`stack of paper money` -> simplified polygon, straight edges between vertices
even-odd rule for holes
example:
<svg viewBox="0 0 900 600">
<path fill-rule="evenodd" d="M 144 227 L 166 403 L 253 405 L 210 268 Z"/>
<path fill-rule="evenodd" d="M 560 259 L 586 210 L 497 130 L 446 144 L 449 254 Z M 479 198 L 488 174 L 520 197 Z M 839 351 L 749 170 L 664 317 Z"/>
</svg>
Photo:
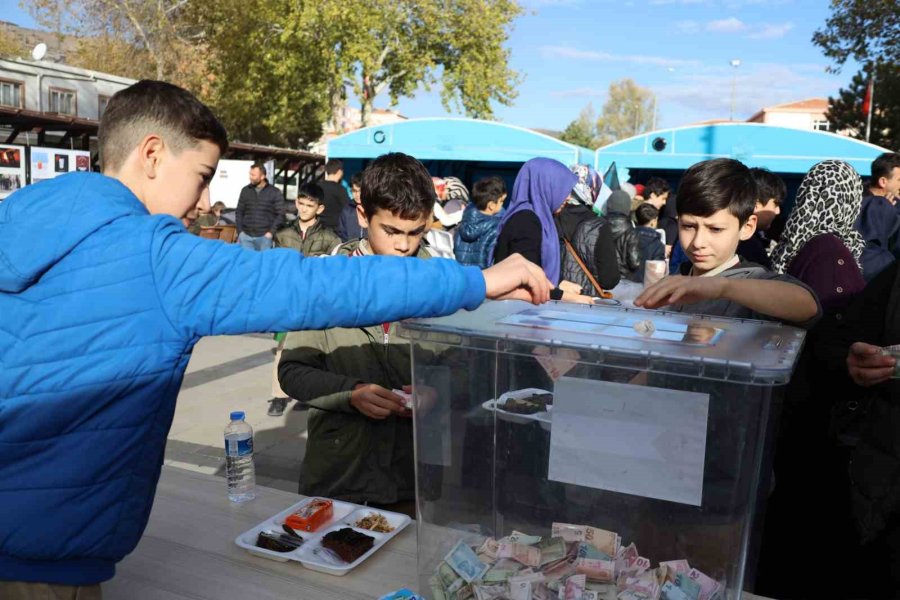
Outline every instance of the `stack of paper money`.
<svg viewBox="0 0 900 600">
<path fill-rule="evenodd" d="M 665 561 L 653 570 L 650 560 L 641 556 L 634 544 L 623 546 L 619 534 L 590 526 L 553 523 L 550 537 L 531 536 L 517 531 L 499 541 L 489 537 L 477 546 L 471 546 L 459 541 L 438 566 L 430 581 L 432 596 L 435 600 L 725 600 L 725 585 L 692 568 L 686 560 Z"/>
</svg>

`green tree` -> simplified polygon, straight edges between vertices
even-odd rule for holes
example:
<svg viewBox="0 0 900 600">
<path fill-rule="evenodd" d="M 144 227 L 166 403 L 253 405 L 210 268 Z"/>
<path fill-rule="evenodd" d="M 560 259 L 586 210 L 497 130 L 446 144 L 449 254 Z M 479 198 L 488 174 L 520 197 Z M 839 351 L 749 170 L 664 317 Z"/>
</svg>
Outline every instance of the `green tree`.
<svg viewBox="0 0 900 600">
<path fill-rule="evenodd" d="M 190 16 L 203 32 L 205 42 L 209 47 L 210 77 L 208 99 L 233 136 L 246 141 L 301 147 L 321 136 L 322 124 L 331 116 L 331 106 L 339 99 L 342 86 L 338 68 L 341 50 L 334 41 L 340 37 L 340 23 L 331 19 L 335 3 L 327 1 L 318 3 L 287 0 L 221 0 L 208 4 L 193 3 Z"/>
<path fill-rule="evenodd" d="M 837 97 L 829 99 L 829 120 L 834 131 L 846 131 L 854 137 L 865 140 L 866 118 L 861 108 L 870 75 L 875 74 L 875 89 L 870 142 L 889 148 L 897 149 L 900 144 L 900 54 L 900 13 L 896 0 L 831 0 L 831 14 L 824 27 L 814 33 L 812 39 L 835 64 L 829 69 L 837 73 L 850 58 L 862 64 L 862 70 L 853 76 L 848 88 L 840 90 Z"/>
<path fill-rule="evenodd" d="M 588 103 L 580 112 L 578 117 L 569 124 L 560 136 L 560 140 L 573 144 L 586 147 L 594 147 L 596 136 L 596 114 L 593 108 L 592 103 Z"/>
<path fill-rule="evenodd" d="M 147 77 L 170 81 L 196 91 L 205 76 L 204 53 L 200 33 L 193 23 L 187 19 L 189 0 L 31 0 L 22 4 L 39 24 L 60 36 L 71 35 L 81 38 L 76 53 L 66 59 L 70 64 L 138 79 Z"/>
<path fill-rule="evenodd" d="M 641 87 L 630 78 L 627 78 L 610 83 L 607 100 L 603 105 L 601 114 L 597 122 L 597 146 L 601 146 L 648 131 L 652 127 L 655 107 L 655 96 L 649 89 Z"/>
<path fill-rule="evenodd" d="M 880 66 L 876 72 L 870 143 L 897 151 L 900 147 L 900 66 Z M 866 135 L 867 117 L 863 110 L 863 104 L 869 79 L 868 74 L 863 70 L 854 75 L 848 87 L 840 89 L 837 96 L 829 98 L 828 118 L 832 132 L 845 132 L 852 137 L 864 140 Z"/>
<path fill-rule="evenodd" d="M 900 63 L 900 13 L 896 0 L 831 0 L 832 15 L 827 19 L 825 27 L 814 32 L 812 41 L 823 49 L 825 55 L 833 60 L 837 65 L 833 70 L 838 70 L 851 58 L 867 65 Z"/>
<path fill-rule="evenodd" d="M 17 57 L 24 56 L 27 50 L 21 42 L 13 36 L 5 32 L 0 32 L 0 57 Z"/>
<path fill-rule="evenodd" d="M 343 0 L 321 0 L 313 2 L 290 0 L 222 0 L 204 6 L 195 3 L 192 12 L 211 50 L 213 79 L 211 98 L 232 129 L 245 135 L 293 144 L 315 140 L 336 109 L 346 102 L 348 89 L 360 98 L 364 124 L 377 97 L 386 93 L 394 104 L 402 97 L 413 96 L 421 84 L 427 89 L 440 83 L 443 105 L 460 107 L 469 117 L 492 118 L 492 101 L 507 105 L 513 100 L 518 77 L 508 66 L 509 53 L 504 47 L 513 19 L 522 11 L 514 0 L 372 0 L 349 5 Z"/>
<path fill-rule="evenodd" d="M 509 67 L 509 50 L 504 47 L 515 19 L 523 10 L 515 0 L 372 0 L 346 10 L 346 3 L 339 3 L 343 14 L 339 17 L 347 26 L 338 29 L 344 36 L 339 40 L 341 51 L 338 68 L 346 83 L 361 100 L 362 122 L 366 125 L 375 99 L 386 91 L 393 105 L 401 98 L 414 95 L 420 84 L 427 90 L 439 83 L 442 102 L 446 109 L 457 108 L 469 116 L 489 119 L 493 117 L 492 102 L 508 105 L 515 99 L 519 75 Z"/>
</svg>

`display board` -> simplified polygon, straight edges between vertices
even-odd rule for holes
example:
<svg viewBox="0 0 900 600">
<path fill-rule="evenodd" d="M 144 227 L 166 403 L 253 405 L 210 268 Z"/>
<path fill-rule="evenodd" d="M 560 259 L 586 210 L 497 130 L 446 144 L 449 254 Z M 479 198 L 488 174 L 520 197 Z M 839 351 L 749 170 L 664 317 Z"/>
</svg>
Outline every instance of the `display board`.
<svg viewBox="0 0 900 600">
<path fill-rule="evenodd" d="M 62 174 L 73 172 L 85 172 L 91 170 L 91 157 L 89 151 L 31 146 L 30 151 L 30 174 L 29 183 L 36 183 L 43 180 L 52 179 Z"/>
<path fill-rule="evenodd" d="M 17 190 L 22 188 L 26 184 L 25 153 L 25 148 L 20 146 L 0 144 L 0 200 L 4 199 Z"/>
</svg>

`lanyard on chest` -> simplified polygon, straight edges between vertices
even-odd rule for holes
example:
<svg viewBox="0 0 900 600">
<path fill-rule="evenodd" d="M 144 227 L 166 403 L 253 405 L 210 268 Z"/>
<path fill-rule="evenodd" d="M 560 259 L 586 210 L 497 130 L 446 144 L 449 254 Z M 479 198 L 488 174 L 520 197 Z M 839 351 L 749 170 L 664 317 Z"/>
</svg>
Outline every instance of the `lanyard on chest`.
<svg viewBox="0 0 900 600">
<path fill-rule="evenodd" d="M 391 326 L 391 323 L 384 323 L 381 325 L 383 333 L 383 343 L 386 348 L 389 344 L 390 340 L 390 336 L 389 334 Z"/>
</svg>

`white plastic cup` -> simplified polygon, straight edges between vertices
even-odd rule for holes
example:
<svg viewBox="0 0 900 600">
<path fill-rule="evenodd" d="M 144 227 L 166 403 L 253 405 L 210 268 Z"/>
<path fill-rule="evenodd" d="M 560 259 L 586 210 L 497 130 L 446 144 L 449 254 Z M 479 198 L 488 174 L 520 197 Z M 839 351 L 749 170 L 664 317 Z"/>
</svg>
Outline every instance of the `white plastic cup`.
<svg viewBox="0 0 900 600">
<path fill-rule="evenodd" d="M 643 285 L 647 287 L 656 283 L 665 277 L 668 273 L 668 268 L 666 260 L 647 260 L 645 263 L 645 267 Z"/>
<path fill-rule="evenodd" d="M 900 345 L 894 345 L 881 348 L 881 354 L 884 356 L 891 356 L 897 361 L 894 367 L 894 372 L 891 378 L 894 379 L 900 379 Z"/>
</svg>

